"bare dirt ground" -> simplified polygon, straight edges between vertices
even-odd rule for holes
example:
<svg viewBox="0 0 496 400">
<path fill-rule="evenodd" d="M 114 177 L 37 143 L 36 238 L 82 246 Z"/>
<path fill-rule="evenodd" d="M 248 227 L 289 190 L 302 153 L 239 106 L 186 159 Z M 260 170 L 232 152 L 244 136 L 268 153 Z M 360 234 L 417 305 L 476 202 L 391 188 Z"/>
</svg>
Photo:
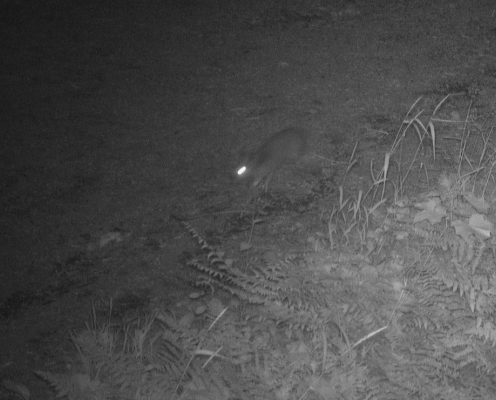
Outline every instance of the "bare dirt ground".
<svg viewBox="0 0 496 400">
<path fill-rule="evenodd" d="M 319 199 L 289 222 L 284 216 L 284 200 L 276 201 L 277 228 L 263 228 L 254 235 L 253 246 L 279 250 L 308 248 L 308 239 L 322 228 L 317 217 L 323 206 L 337 201 L 336 189 L 355 143 L 358 139 L 360 163 L 349 177 L 349 189 L 360 188 L 369 180 L 369 160 L 382 153 L 413 103 L 420 97 L 418 108 L 431 111 L 447 93 L 454 95 L 445 112 L 466 113 L 470 103 L 482 114 L 496 111 L 496 7 L 493 1 L 319 1 L 135 1 L 37 1 L 2 1 L 1 10 L 0 213 L 0 377 L 24 384 L 36 399 L 55 398 L 52 390 L 32 372 L 63 364 L 70 331 L 82 329 L 93 303 L 103 310 L 111 297 L 119 314 L 161 303 L 171 307 L 189 294 L 191 272 L 182 267 L 181 260 L 198 247 L 176 218 L 189 220 L 216 245 L 245 237 L 232 218 L 246 208 L 247 192 L 232 175 L 241 158 L 269 134 L 292 124 L 312 131 L 311 150 L 330 160 L 319 177 L 307 173 L 276 176 L 273 191 L 285 198 L 304 198 L 314 192 L 319 182 L 326 182 Z M 1 398 L 15 398 L 7 390 Z"/>
</svg>

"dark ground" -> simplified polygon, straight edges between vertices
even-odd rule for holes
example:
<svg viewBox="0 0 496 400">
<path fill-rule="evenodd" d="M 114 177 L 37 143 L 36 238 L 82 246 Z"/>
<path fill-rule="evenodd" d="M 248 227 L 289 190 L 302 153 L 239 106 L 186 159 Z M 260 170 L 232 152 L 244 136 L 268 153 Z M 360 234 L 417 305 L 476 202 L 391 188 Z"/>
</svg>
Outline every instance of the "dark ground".
<svg viewBox="0 0 496 400">
<path fill-rule="evenodd" d="M 62 345 L 70 330 L 79 328 L 88 317 L 91 300 L 102 303 L 113 297 L 123 310 L 158 302 L 173 303 L 184 296 L 187 286 L 184 274 L 177 267 L 181 254 L 194 248 L 187 233 L 172 216 L 196 218 L 199 226 L 219 223 L 202 221 L 203 216 L 241 210 L 246 194 L 231 174 L 241 157 L 270 133 L 289 125 L 301 125 L 313 132 L 311 148 L 331 160 L 346 161 L 355 140 L 363 140 L 362 154 L 382 153 L 379 144 L 384 132 L 395 133 L 408 109 L 421 96 L 420 106 L 431 110 L 446 93 L 464 93 L 464 108 L 475 95 L 479 112 L 494 112 L 496 104 L 496 6 L 493 1 L 334 1 L 184 1 L 171 3 L 155 1 L 55 1 L 33 2 L 19 0 L 1 2 L 0 127 L 0 222 L 0 376 L 25 384 L 36 399 L 54 398 L 52 392 L 31 372 L 64 362 Z M 359 172 L 353 183 L 360 188 Z"/>
</svg>

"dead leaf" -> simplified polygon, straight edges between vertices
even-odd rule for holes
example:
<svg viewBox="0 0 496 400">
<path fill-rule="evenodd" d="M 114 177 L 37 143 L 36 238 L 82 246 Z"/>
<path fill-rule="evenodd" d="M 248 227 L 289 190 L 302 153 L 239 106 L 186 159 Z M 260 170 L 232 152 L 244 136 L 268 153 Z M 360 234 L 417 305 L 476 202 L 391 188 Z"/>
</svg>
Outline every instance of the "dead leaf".
<svg viewBox="0 0 496 400">
<path fill-rule="evenodd" d="M 480 213 L 487 214 L 489 211 L 490 205 L 485 201 L 484 197 L 478 198 L 474 195 L 470 193 L 468 193 L 463 195 L 465 199 L 476 211 Z"/>
<path fill-rule="evenodd" d="M 428 201 L 416 204 L 416 207 L 425 210 L 418 213 L 414 218 L 414 223 L 420 222 L 424 220 L 428 220 L 432 224 L 439 223 L 445 217 L 447 213 L 445 207 L 441 203 L 439 198 L 432 198 L 428 200 Z"/>
<path fill-rule="evenodd" d="M 469 237 L 473 232 L 469 225 L 459 220 L 454 220 L 456 221 L 453 221 L 452 225 L 454 228 L 457 235 L 461 237 L 467 242 L 469 242 Z"/>
<path fill-rule="evenodd" d="M 484 216 L 480 214 L 473 214 L 469 219 L 469 225 L 475 233 L 484 239 L 490 238 L 492 232 L 494 228 L 492 223 L 486 220 Z"/>
<path fill-rule="evenodd" d="M 240 245 L 240 251 L 246 251 L 252 248 L 252 245 L 250 243 L 246 242 L 241 242 Z"/>
</svg>

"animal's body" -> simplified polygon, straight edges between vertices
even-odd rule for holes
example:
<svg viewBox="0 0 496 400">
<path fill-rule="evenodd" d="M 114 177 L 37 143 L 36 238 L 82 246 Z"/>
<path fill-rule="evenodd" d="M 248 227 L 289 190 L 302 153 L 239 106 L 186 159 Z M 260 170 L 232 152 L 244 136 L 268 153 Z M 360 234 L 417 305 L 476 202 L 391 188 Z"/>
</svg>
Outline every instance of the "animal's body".
<svg viewBox="0 0 496 400">
<path fill-rule="evenodd" d="M 307 141 L 308 135 L 306 131 L 300 128 L 295 128 L 291 127 L 272 134 L 266 141 L 262 143 L 258 149 L 252 153 L 248 159 L 239 167 L 237 173 L 239 177 L 250 180 L 252 187 L 263 186 L 267 189 L 269 183 L 274 173 L 282 167 L 290 163 L 297 161 L 307 153 L 308 147 Z"/>
</svg>

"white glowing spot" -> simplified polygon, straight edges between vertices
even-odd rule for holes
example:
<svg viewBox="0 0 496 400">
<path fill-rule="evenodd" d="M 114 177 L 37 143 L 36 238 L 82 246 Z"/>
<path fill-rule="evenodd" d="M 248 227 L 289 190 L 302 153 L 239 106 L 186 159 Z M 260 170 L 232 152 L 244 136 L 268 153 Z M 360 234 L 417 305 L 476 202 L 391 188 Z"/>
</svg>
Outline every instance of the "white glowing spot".
<svg viewBox="0 0 496 400">
<path fill-rule="evenodd" d="M 240 168 L 237 173 L 238 175 L 242 175 L 246 170 L 246 166 L 244 166 Z"/>
</svg>

